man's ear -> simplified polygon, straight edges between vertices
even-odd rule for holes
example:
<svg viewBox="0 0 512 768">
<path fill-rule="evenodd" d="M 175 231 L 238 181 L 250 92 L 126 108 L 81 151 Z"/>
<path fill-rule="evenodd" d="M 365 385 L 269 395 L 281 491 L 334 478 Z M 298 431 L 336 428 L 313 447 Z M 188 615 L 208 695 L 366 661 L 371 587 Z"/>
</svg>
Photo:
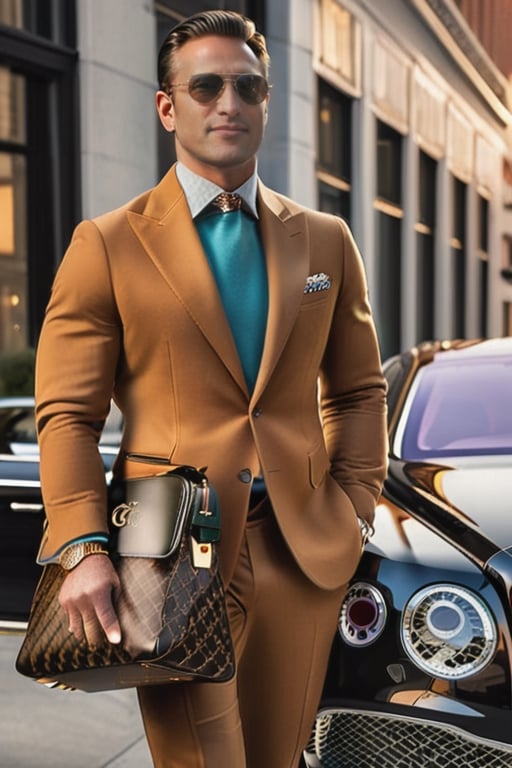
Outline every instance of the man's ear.
<svg viewBox="0 0 512 768">
<path fill-rule="evenodd" d="M 160 89 L 156 94 L 156 106 L 159 118 L 165 130 L 169 132 L 174 132 L 175 127 L 174 124 L 174 109 L 171 97 Z"/>
</svg>

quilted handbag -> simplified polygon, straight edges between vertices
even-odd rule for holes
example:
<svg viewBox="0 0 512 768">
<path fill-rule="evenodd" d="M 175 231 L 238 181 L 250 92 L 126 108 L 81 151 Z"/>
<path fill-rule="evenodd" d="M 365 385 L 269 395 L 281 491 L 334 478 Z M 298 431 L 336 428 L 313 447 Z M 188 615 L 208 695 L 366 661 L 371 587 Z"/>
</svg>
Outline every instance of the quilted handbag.
<svg viewBox="0 0 512 768">
<path fill-rule="evenodd" d="M 215 494 L 203 472 L 191 467 L 183 466 L 159 475 L 127 480 L 113 487 L 114 510 L 112 514 L 114 549 L 112 556 L 122 587 L 116 606 L 122 630 L 122 641 L 116 646 L 105 639 L 102 645 L 90 646 L 69 633 L 67 617 L 57 600 L 66 572 L 56 563 L 45 565 L 35 592 L 26 634 L 16 661 L 16 671 L 51 687 L 95 691 L 187 680 L 226 682 L 234 675 L 234 658 L 215 544 L 220 535 L 220 518 Z"/>
</svg>

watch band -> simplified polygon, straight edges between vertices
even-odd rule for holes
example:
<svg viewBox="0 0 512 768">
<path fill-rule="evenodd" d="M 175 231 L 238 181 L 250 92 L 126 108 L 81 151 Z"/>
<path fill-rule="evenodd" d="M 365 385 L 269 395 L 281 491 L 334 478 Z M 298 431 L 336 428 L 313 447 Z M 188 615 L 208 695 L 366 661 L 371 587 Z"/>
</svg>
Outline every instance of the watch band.
<svg viewBox="0 0 512 768">
<path fill-rule="evenodd" d="M 365 547 L 370 537 L 373 535 L 374 531 L 373 527 L 362 517 L 358 516 L 358 522 L 361 534 L 363 548 Z"/>
<path fill-rule="evenodd" d="M 74 568 L 86 557 L 93 554 L 103 554 L 108 555 L 109 553 L 102 542 L 93 541 L 87 542 L 80 542 L 70 545 L 63 550 L 59 557 L 59 564 L 63 569 L 68 571 Z"/>
</svg>

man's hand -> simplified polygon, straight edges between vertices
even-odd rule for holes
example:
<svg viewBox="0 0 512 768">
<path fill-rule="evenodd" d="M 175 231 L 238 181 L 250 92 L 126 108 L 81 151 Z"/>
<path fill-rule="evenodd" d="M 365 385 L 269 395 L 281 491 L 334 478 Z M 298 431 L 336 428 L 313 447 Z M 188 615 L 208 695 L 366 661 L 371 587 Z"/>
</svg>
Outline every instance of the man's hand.
<svg viewBox="0 0 512 768">
<path fill-rule="evenodd" d="M 94 554 L 88 556 L 67 574 L 59 595 L 59 602 L 68 615 L 69 629 L 80 642 L 86 639 L 89 645 L 102 644 L 105 635 L 110 643 L 117 644 L 121 639 L 121 629 L 112 601 L 113 596 L 120 588 L 120 581 L 110 559 L 105 554 Z"/>
</svg>

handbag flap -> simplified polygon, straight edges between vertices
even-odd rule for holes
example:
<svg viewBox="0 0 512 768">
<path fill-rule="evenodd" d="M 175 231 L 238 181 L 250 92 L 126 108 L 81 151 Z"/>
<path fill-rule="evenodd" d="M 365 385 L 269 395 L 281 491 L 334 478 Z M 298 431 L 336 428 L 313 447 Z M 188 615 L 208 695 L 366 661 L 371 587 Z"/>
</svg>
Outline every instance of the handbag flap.
<svg viewBox="0 0 512 768">
<path fill-rule="evenodd" d="M 124 556 L 155 557 L 166 557 L 176 550 L 188 520 L 194 493 L 194 485 L 187 479 L 171 472 L 165 474 L 146 477 L 126 479 L 120 486 L 123 490 L 123 501 L 115 507 L 112 513 L 113 537 L 117 554 Z M 114 495 L 118 495 L 119 489 Z"/>
<path fill-rule="evenodd" d="M 112 532 L 117 555 L 139 557 L 166 557 L 175 552 L 184 533 L 191 530 L 198 542 L 214 542 L 220 539 L 220 516 L 216 495 L 203 472 L 192 467 L 182 466 L 165 473 L 137 478 L 128 478 L 112 490 L 112 499 L 119 502 L 112 512 Z"/>
</svg>

